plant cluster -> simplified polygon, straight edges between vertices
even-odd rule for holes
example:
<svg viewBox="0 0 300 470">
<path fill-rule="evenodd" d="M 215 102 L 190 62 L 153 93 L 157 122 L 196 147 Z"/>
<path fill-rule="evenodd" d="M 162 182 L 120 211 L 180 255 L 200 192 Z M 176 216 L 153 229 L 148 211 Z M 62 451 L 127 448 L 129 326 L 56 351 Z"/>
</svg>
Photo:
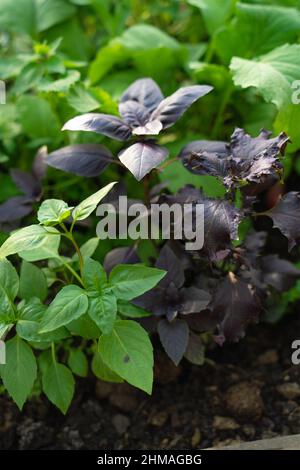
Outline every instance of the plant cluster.
<svg viewBox="0 0 300 470">
<path fill-rule="evenodd" d="M 290 250 L 298 242 L 300 235 L 295 215 L 300 209 L 300 193 L 288 192 L 270 211 L 256 212 L 255 206 L 260 193 L 282 177 L 283 166 L 280 160 L 289 138 L 283 133 L 271 139 L 269 132 L 263 131 L 254 139 L 241 129 L 236 129 L 229 143 L 195 141 L 184 147 L 179 155 L 185 167 L 197 175 L 210 175 L 220 179 L 226 191 L 222 199 L 207 198 L 196 188 L 187 185 L 173 195 L 161 188 L 155 197 L 168 203 L 202 203 L 204 207 L 205 240 L 203 249 L 196 253 L 184 252 L 183 245 L 170 241 L 161 248 L 154 267 L 147 267 L 140 263 L 131 264 L 134 252 L 123 251 L 109 256 L 109 275 L 99 262 L 91 258 L 96 247 L 93 237 L 80 249 L 74 237 L 74 225 L 88 218 L 116 183 L 111 183 L 74 207 L 59 199 L 46 199 L 37 212 L 38 223 L 13 232 L 0 248 L 1 322 L 1 336 L 13 334 L 7 343 L 8 362 L 1 369 L 2 383 L 21 408 L 36 380 L 49 399 L 65 413 L 74 394 L 74 379 L 71 371 L 80 376 L 87 374 L 88 366 L 86 354 L 92 354 L 92 371 L 101 379 L 115 381 L 127 381 L 150 394 L 153 380 L 153 352 L 149 337 L 142 325 L 152 332 L 157 330 L 164 349 L 177 366 L 184 356 L 194 364 L 202 364 L 204 359 L 203 334 L 212 335 L 217 343 L 222 344 L 226 339 L 235 341 L 244 336 L 247 325 L 258 320 L 270 287 L 282 291 L 299 277 L 300 273 L 290 262 L 275 255 L 259 257 L 265 241 L 265 232 L 250 232 L 243 245 L 234 246 L 233 241 L 238 239 L 238 227 L 244 218 L 268 216 L 287 238 Z M 204 94 L 209 88 L 198 86 L 181 89 L 164 100 L 158 86 L 152 79 L 140 79 L 127 89 L 121 99 L 120 112 L 125 121 L 106 114 L 88 114 L 73 119 L 63 128 L 100 132 L 126 141 L 134 131 L 141 139 L 119 154 L 119 159 L 139 180 L 143 178 L 150 185 L 152 170 L 162 163 L 160 147 L 153 142 L 144 139 L 174 122 L 196 98 Z M 70 171 L 70 161 L 74 173 L 90 174 L 89 167 L 105 170 L 109 151 L 105 146 L 87 153 L 88 144 L 65 147 L 44 158 L 45 163 Z M 61 238 L 67 239 L 76 251 L 72 257 L 61 256 L 58 251 Z M 23 258 L 19 276 L 11 263 L 6 258 L 17 253 Z M 43 304 L 48 297 L 48 287 L 54 285 L 57 292 L 51 303 Z M 49 259 L 47 267 L 40 268 L 31 262 Z M 42 350 L 37 360 L 31 349 Z M 19 175 L 20 180 L 28 181 L 27 174 Z M 58 282 L 64 286 L 57 290 Z"/>
<path fill-rule="evenodd" d="M 202 366 L 208 348 L 242 338 L 249 325 L 262 319 L 274 322 L 289 310 L 289 304 L 300 299 L 298 254 L 300 205 L 299 182 L 299 96 L 298 89 L 300 14 L 298 0 L 280 1 L 192 0 L 152 2 L 85 0 L 0 0 L 0 77 L 7 85 L 7 104 L 0 105 L 0 163 L 1 167 L 0 224 L 0 338 L 5 340 L 7 362 L 0 366 L 2 385 L 21 409 L 29 397 L 42 392 L 65 414 L 74 395 L 75 376 L 85 377 L 91 372 L 103 381 L 127 382 L 151 394 L 153 378 L 153 349 L 158 337 L 167 355 L 177 366 L 183 358 Z M 119 195 L 127 195 L 129 200 L 140 201 L 150 208 L 150 203 L 204 204 L 204 248 L 187 252 L 184 241 L 122 240 L 99 240 L 95 235 L 95 218 L 92 214 L 102 200 L 115 203 Z"/>
</svg>

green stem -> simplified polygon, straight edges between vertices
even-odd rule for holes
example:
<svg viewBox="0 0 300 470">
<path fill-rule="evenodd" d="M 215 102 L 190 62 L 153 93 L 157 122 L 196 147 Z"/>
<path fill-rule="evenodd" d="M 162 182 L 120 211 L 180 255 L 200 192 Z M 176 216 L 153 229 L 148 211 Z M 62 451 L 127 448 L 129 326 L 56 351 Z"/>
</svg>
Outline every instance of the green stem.
<svg viewBox="0 0 300 470">
<path fill-rule="evenodd" d="M 223 114 L 228 103 L 230 99 L 233 89 L 231 85 L 232 84 L 229 84 L 226 89 L 223 96 L 214 125 L 212 131 L 212 137 L 213 139 L 217 137 L 221 126 L 223 121 Z"/>
<path fill-rule="evenodd" d="M 79 260 L 81 275 L 82 275 L 83 268 L 84 262 L 80 249 L 78 245 L 71 232 L 72 231 L 68 231 L 64 223 L 62 223 L 60 224 L 65 233 L 65 234 L 69 240 L 70 240 L 74 247 L 78 256 Z M 73 228 L 72 226 L 71 228 Z"/>
<path fill-rule="evenodd" d="M 65 266 L 72 274 L 78 281 L 84 288 L 84 284 L 82 279 L 72 267 L 67 263 L 63 262 L 63 266 Z"/>
<path fill-rule="evenodd" d="M 53 341 L 51 344 L 51 353 L 54 364 L 56 362 L 56 358 L 55 345 Z"/>
</svg>

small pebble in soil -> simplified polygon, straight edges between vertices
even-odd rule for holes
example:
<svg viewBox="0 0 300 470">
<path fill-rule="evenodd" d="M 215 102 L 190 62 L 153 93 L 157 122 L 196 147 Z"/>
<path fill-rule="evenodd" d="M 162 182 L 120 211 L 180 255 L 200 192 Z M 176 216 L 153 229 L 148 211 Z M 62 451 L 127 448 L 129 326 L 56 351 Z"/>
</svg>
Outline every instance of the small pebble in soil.
<svg viewBox="0 0 300 470">
<path fill-rule="evenodd" d="M 128 417 L 124 415 L 120 414 L 116 414 L 112 419 L 112 422 L 115 428 L 119 435 L 123 435 L 127 430 L 130 425 L 130 421 Z"/>
<path fill-rule="evenodd" d="M 293 382 L 288 382 L 277 386 L 276 389 L 280 395 L 284 398 L 288 400 L 292 400 L 299 397 L 300 395 L 300 387 L 297 383 Z"/>
<path fill-rule="evenodd" d="M 232 418 L 220 416 L 215 416 L 213 420 L 213 428 L 218 431 L 222 431 L 235 430 L 239 428 L 241 426 Z"/>
<path fill-rule="evenodd" d="M 262 417 L 264 410 L 264 405 L 263 401 L 261 397 L 260 389 L 256 385 L 249 382 L 242 382 L 232 386 L 226 391 L 225 396 L 225 404 L 227 409 L 233 416 L 239 420 L 244 421 L 258 421 Z"/>
<path fill-rule="evenodd" d="M 246 436 L 251 440 L 254 438 L 256 431 L 255 427 L 253 425 L 249 424 L 245 424 L 242 428 L 243 431 Z"/>
<path fill-rule="evenodd" d="M 156 413 L 150 417 L 149 422 L 152 425 L 158 427 L 163 427 L 166 422 L 168 418 L 168 414 L 166 411 L 162 411 L 157 413 Z"/>
</svg>

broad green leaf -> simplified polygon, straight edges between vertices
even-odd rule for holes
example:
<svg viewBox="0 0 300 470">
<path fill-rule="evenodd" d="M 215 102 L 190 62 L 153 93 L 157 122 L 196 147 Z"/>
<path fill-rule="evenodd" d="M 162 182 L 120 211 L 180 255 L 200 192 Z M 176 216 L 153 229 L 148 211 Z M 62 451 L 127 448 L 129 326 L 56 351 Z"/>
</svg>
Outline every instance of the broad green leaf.
<svg viewBox="0 0 300 470">
<path fill-rule="evenodd" d="M 44 92 L 48 93 L 52 92 L 57 93 L 67 93 L 72 85 L 73 85 L 80 80 L 80 72 L 79 72 L 75 70 L 68 72 L 68 74 L 64 77 L 53 81 L 50 79 L 45 79 L 41 81 L 38 85 L 38 90 Z"/>
<path fill-rule="evenodd" d="M 19 0 L 15 2 L 11 0 L 0 0 L 0 26 L 1 26 L 13 31 L 26 33 L 33 36 L 38 31 L 44 31 L 56 24 L 64 21 L 75 13 L 75 8 L 65 0 Z"/>
<path fill-rule="evenodd" d="M 38 343 L 45 343 L 54 341 L 58 341 L 71 335 L 70 334 L 67 329 L 63 327 L 49 333 L 42 334 L 39 332 L 41 325 L 41 321 L 46 313 L 47 307 L 37 298 L 32 298 L 31 300 L 25 303 L 23 302 L 18 305 L 18 320 L 16 329 L 19 336 L 28 341 Z"/>
<path fill-rule="evenodd" d="M 34 34 L 35 30 L 35 7 L 34 0 L 20 0 L 16 1 L 8 0 L 0 0 L 0 29 L 4 29 L 3 28 L 21 33 Z"/>
<path fill-rule="evenodd" d="M 14 319 L 14 299 L 16 298 L 19 288 L 19 278 L 17 273 L 15 269 L 9 261 L 5 259 L 1 259 L 0 262 L 0 322 L 6 322 L 10 319 Z"/>
<path fill-rule="evenodd" d="M 10 78 L 18 76 L 24 67 L 29 63 L 30 63 L 33 58 L 33 56 L 29 54 L 18 55 L 16 56 L 6 57 L 0 59 L 0 77 L 2 80 L 6 80 Z"/>
<path fill-rule="evenodd" d="M 151 314 L 140 307 L 138 307 L 128 302 L 119 300 L 117 305 L 118 309 L 118 313 L 123 316 L 130 318 L 141 318 L 150 316 Z"/>
<path fill-rule="evenodd" d="M 59 246 L 61 237 L 58 233 L 54 236 L 50 233 L 47 232 L 41 244 L 36 248 L 28 250 L 18 252 L 19 256 L 25 260 L 31 262 L 54 258 L 59 258 L 58 251 Z M 0 250 L 1 252 L 1 247 Z"/>
<path fill-rule="evenodd" d="M 90 258 L 86 258 L 84 262 L 83 273 L 83 279 L 86 290 L 95 295 L 99 295 L 107 285 L 107 278 L 106 273 L 104 269 L 100 263 Z"/>
<path fill-rule="evenodd" d="M 196 175 L 191 173 L 184 167 L 180 161 L 176 161 L 169 165 L 159 175 L 160 180 L 164 182 L 168 182 L 168 188 L 174 193 L 175 193 L 186 184 L 191 184 L 194 186 L 203 190 L 204 194 L 210 197 L 223 197 L 226 191 L 222 183 L 212 176 L 200 175 Z"/>
<path fill-rule="evenodd" d="M 6 338 L 5 337 L 6 335 L 11 329 L 14 325 L 15 324 L 9 324 L 0 322 L 0 339 Z M 0 378 L 1 376 L 1 369 L 0 371 Z"/>
<path fill-rule="evenodd" d="M 22 319 L 18 321 L 16 329 L 17 332 L 20 337 L 30 342 L 43 343 L 48 343 L 59 341 L 70 336 L 69 332 L 63 327 L 57 329 L 48 333 L 41 334 L 39 331 L 41 326 L 39 322 L 31 320 L 22 320 Z"/>
<path fill-rule="evenodd" d="M 75 285 L 68 285 L 70 286 L 63 287 L 49 306 L 41 324 L 40 332 L 43 333 L 49 332 L 57 329 L 62 326 L 66 325 L 72 321 L 78 318 L 86 312 L 88 307 L 88 300 L 84 291 L 79 287 Z"/>
<path fill-rule="evenodd" d="M 42 269 L 42 270 L 44 274 L 46 279 L 48 289 L 50 287 L 56 282 L 57 278 L 56 273 L 51 269 L 47 267 L 43 268 Z"/>
<path fill-rule="evenodd" d="M 299 33 L 300 27 L 300 11 L 295 8 L 288 8 L 275 6 L 261 5 L 252 5 L 245 3 L 238 3 L 236 6 L 236 16 L 229 25 L 218 32 L 214 40 L 214 44 L 217 52 L 224 62 L 228 63 L 233 56 L 237 56 L 249 59 L 255 57 L 265 54 L 282 45 L 288 43 L 295 41 Z M 242 36 L 243 40 L 239 40 Z"/>
<path fill-rule="evenodd" d="M 68 366 L 69 366 L 73 373 L 81 377 L 86 377 L 88 373 L 88 362 L 86 356 L 82 350 L 78 349 L 71 349 L 69 352 L 68 362 Z"/>
<path fill-rule="evenodd" d="M 37 139 L 53 145 L 53 140 L 58 141 L 61 137 L 60 129 L 61 127 L 60 123 L 56 114 L 52 109 L 49 103 L 44 99 L 37 96 L 21 96 L 17 102 L 17 108 L 20 122 L 25 134 L 32 139 Z"/>
<path fill-rule="evenodd" d="M 42 376 L 42 380 L 43 390 L 46 395 L 51 402 L 61 410 L 64 415 L 67 411 L 73 398 L 74 392 L 75 384 L 73 375 L 69 368 L 62 364 L 52 361 L 44 370 Z"/>
<path fill-rule="evenodd" d="M 91 365 L 92 371 L 96 377 L 102 380 L 107 382 L 118 383 L 122 383 L 124 380 L 118 375 L 109 368 L 103 361 L 99 352 L 96 352 L 93 357 Z"/>
<path fill-rule="evenodd" d="M 74 7 L 68 2 L 64 0 L 35 0 L 36 10 L 36 27 L 39 32 L 44 31 L 57 24 L 63 22 L 67 19 L 71 17 L 76 11 Z"/>
<path fill-rule="evenodd" d="M 125 63 L 129 56 L 129 54 L 124 46 L 117 41 L 113 40 L 106 46 L 100 49 L 95 60 L 91 64 L 89 71 L 89 78 L 92 84 L 96 83 L 102 78 L 113 68 L 115 64 L 120 64 Z"/>
<path fill-rule="evenodd" d="M 144 50 L 158 48 L 166 48 L 176 50 L 180 47 L 179 43 L 172 37 L 163 31 L 151 25 L 147 24 L 137 24 L 125 30 L 125 31 L 119 39 L 122 45 L 129 49 L 136 51 L 140 50 Z"/>
<path fill-rule="evenodd" d="M 92 93 L 91 93 L 81 85 L 77 85 L 71 89 L 67 97 L 67 100 L 70 106 L 72 106 L 77 112 L 82 113 L 87 113 L 99 109 L 100 105 L 99 101 L 94 97 Z"/>
<path fill-rule="evenodd" d="M 152 288 L 165 276 L 166 272 L 160 269 L 147 267 L 140 264 L 134 265 L 119 265 L 113 268 L 109 277 L 109 285 L 111 286 L 114 293 L 118 299 L 127 300 L 131 300 L 141 295 Z"/>
<path fill-rule="evenodd" d="M 33 387 L 33 385 L 37 375 L 37 366 L 35 357 L 29 345 L 17 336 L 6 342 L 6 364 L 0 367 L 3 383 L 8 392 L 21 410 Z"/>
<path fill-rule="evenodd" d="M 274 103 L 279 109 L 291 103 L 292 94 L 292 90 L 291 86 L 294 80 L 299 79 L 300 55 L 300 45 L 295 44 L 293 45 L 286 44 L 255 60 L 247 60 L 236 57 L 232 59 L 230 66 L 235 84 L 241 86 L 242 88 L 255 87 L 265 100 Z"/>
<path fill-rule="evenodd" d="M 99 244 L 99 240 L 100 241 L 98 237 L 95 237 L 90 239 L 86 242 L 80 247 L 81 255 L 82 253 L 83 258 L 89 258 L 93 255 L 97 248 Z M 75 253 L 72 258 L 72 261 L 78 261 L 78 255 L 79 254 Z"/>
<path fill-rule="evenodd" d="M 218 29 L 223 26 L 229 18 L 233 11 L 236 0 L 187 0 L 187 3 L 196 7 L 200 9 L 204 18 L 207 29 L 210 34 L 212 34 Z"/>
<path fill-rule="evenodd" d="M 18 253 L 23 251 L 34 250 L 39 249 L 44 243 L 46 238 L 51 237 L 56 238 L 59 233 L 55 228 L 47 229 L 39 225 L 30 225 L 15 232 L 4 242 L 0 248 L 0 258 L 6 257 L 12 254 Z"/>
<path fill-rule="evenodd" d="M 101 336 L 99 342 L 99 352 L 102 359 L 108 367 L 132 385 L 143 390 L 149 394 L 152 392 L 153 374 L 153 351 L 151 343 L 147 333 L 138 323 L 128 320 L 121 320 L 116 322 L 113 330 L 111 334 Z"/>
<path fill-rule="evenodd" d="M 21 320 L 35 321 L 39 322 L 42 318 L 46 312 L 47 306 L 43 304 L 39 298 L 31 298 L 30 301 L 21 301 L 18 305 L 18 318 Z"/>
<path fill-rule="evenodd" d="M 42 302 L 46 299 L 48 292 L 47 284 L 45 276 L 42 270 L 36 266 L 23 260 L 21 267 L 20 276 L 20 285 L 19 294 L 22 299 L 29 300 L 33 297 L 39 298 Z"/>
<path fill-rule="evenodd" d="M 96 208 L 102 199 L 106 196 L 116 183 L 117 182 L 112 182 L 89 197 L 83 201 L 77 206 L 74 209 L 72 213 L 73 218 L 76 222 L 78 220 L 83 220 L 87 218 Z"/>
<path fill-rule="evenodd" d="M 294 151 L 300 149 L 300 104 L 289 104 L 281 109 L 280 109 L 274 123 L 274 129 L 276 133 L 284 131 L 291 139 L 291 143 L 288 147 L 289 151 Z"/>
<path fill-rule="evenodd" d="M 104 334 L 108 334 L 112 331 L 114 324 L 116 320 L 117 308 L 117 301 L 115 296 L 113 292 L 107 291 L 108 292 L 103 291 L 98 297 L 89 298 L 89 303 L 88 314 L 97 325 Z"/>
<path fill-rule="evenodd" d="M 40 207 L 37 214 L 37 218 L 42 225 L 48 226 L 55 225 L 62 222 L 66 219 L 70 217 L 72 208 L 68 206 L 68 204 L 61 200 L 55 199 L 48 199 L 43 202 Z"/>
<path fill-rule="evenodd" d="M 188 56 L 187 49 L 173 38 L 161 30 L 151 25 L 145 24 L 137 24 L 127 29 L 121 36 L 112 39 L 105 48 L 101 48 L 94 62 L 92 62 L 89 73 L 89 78 L 93 84 L 103 78 L 113 67 L 117 65 L 123 68 L 125 64 L 132 64 L 145 76 L 149 75 L 155 78 L 164 77 L 180 64 L 184 63 Z"/>
<path fill-rule="evenodd" d="M 85 339 L 96 339 L 100 338 L 101 332 L 95 323 L 90 317 L 87 313 L 86 313 L 79 318 L 71 322 L 67 325 L 68 330 L 74 335 L 82 337 Z"/>
</svg>

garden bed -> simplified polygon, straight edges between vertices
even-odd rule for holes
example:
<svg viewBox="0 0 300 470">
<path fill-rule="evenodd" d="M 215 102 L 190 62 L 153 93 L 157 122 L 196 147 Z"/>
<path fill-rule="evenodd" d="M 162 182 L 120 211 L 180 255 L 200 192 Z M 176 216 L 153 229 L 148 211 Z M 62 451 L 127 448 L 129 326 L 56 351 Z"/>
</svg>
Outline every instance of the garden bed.
<svg viewBox="0 0 300 470">
<path fill-rule="evenodd" d="M 251 328 L 247 337 L 238 344 L 226 344 L 223 348 L 217 347 L 208 353 L 208 362 L 202 367 L 192 366 L 185 361 L 177 370 L 162 352 L 156 360 L 156 383 L 151 398 L 125 384 L 109 384 L 85 378 L 78 383 L 76 397 L 66 416 L 42 398 L 32 400 L 25 405 L 23 413 L 5 396 L 0 397 L 0 449 L 183 449 L 216 447 L 300 433 L 300 368 L 291 364 L 291 344 L 300 330 L 300 318 L 296 311 L 275 326 L 263 324 Z"/>
</svg>

